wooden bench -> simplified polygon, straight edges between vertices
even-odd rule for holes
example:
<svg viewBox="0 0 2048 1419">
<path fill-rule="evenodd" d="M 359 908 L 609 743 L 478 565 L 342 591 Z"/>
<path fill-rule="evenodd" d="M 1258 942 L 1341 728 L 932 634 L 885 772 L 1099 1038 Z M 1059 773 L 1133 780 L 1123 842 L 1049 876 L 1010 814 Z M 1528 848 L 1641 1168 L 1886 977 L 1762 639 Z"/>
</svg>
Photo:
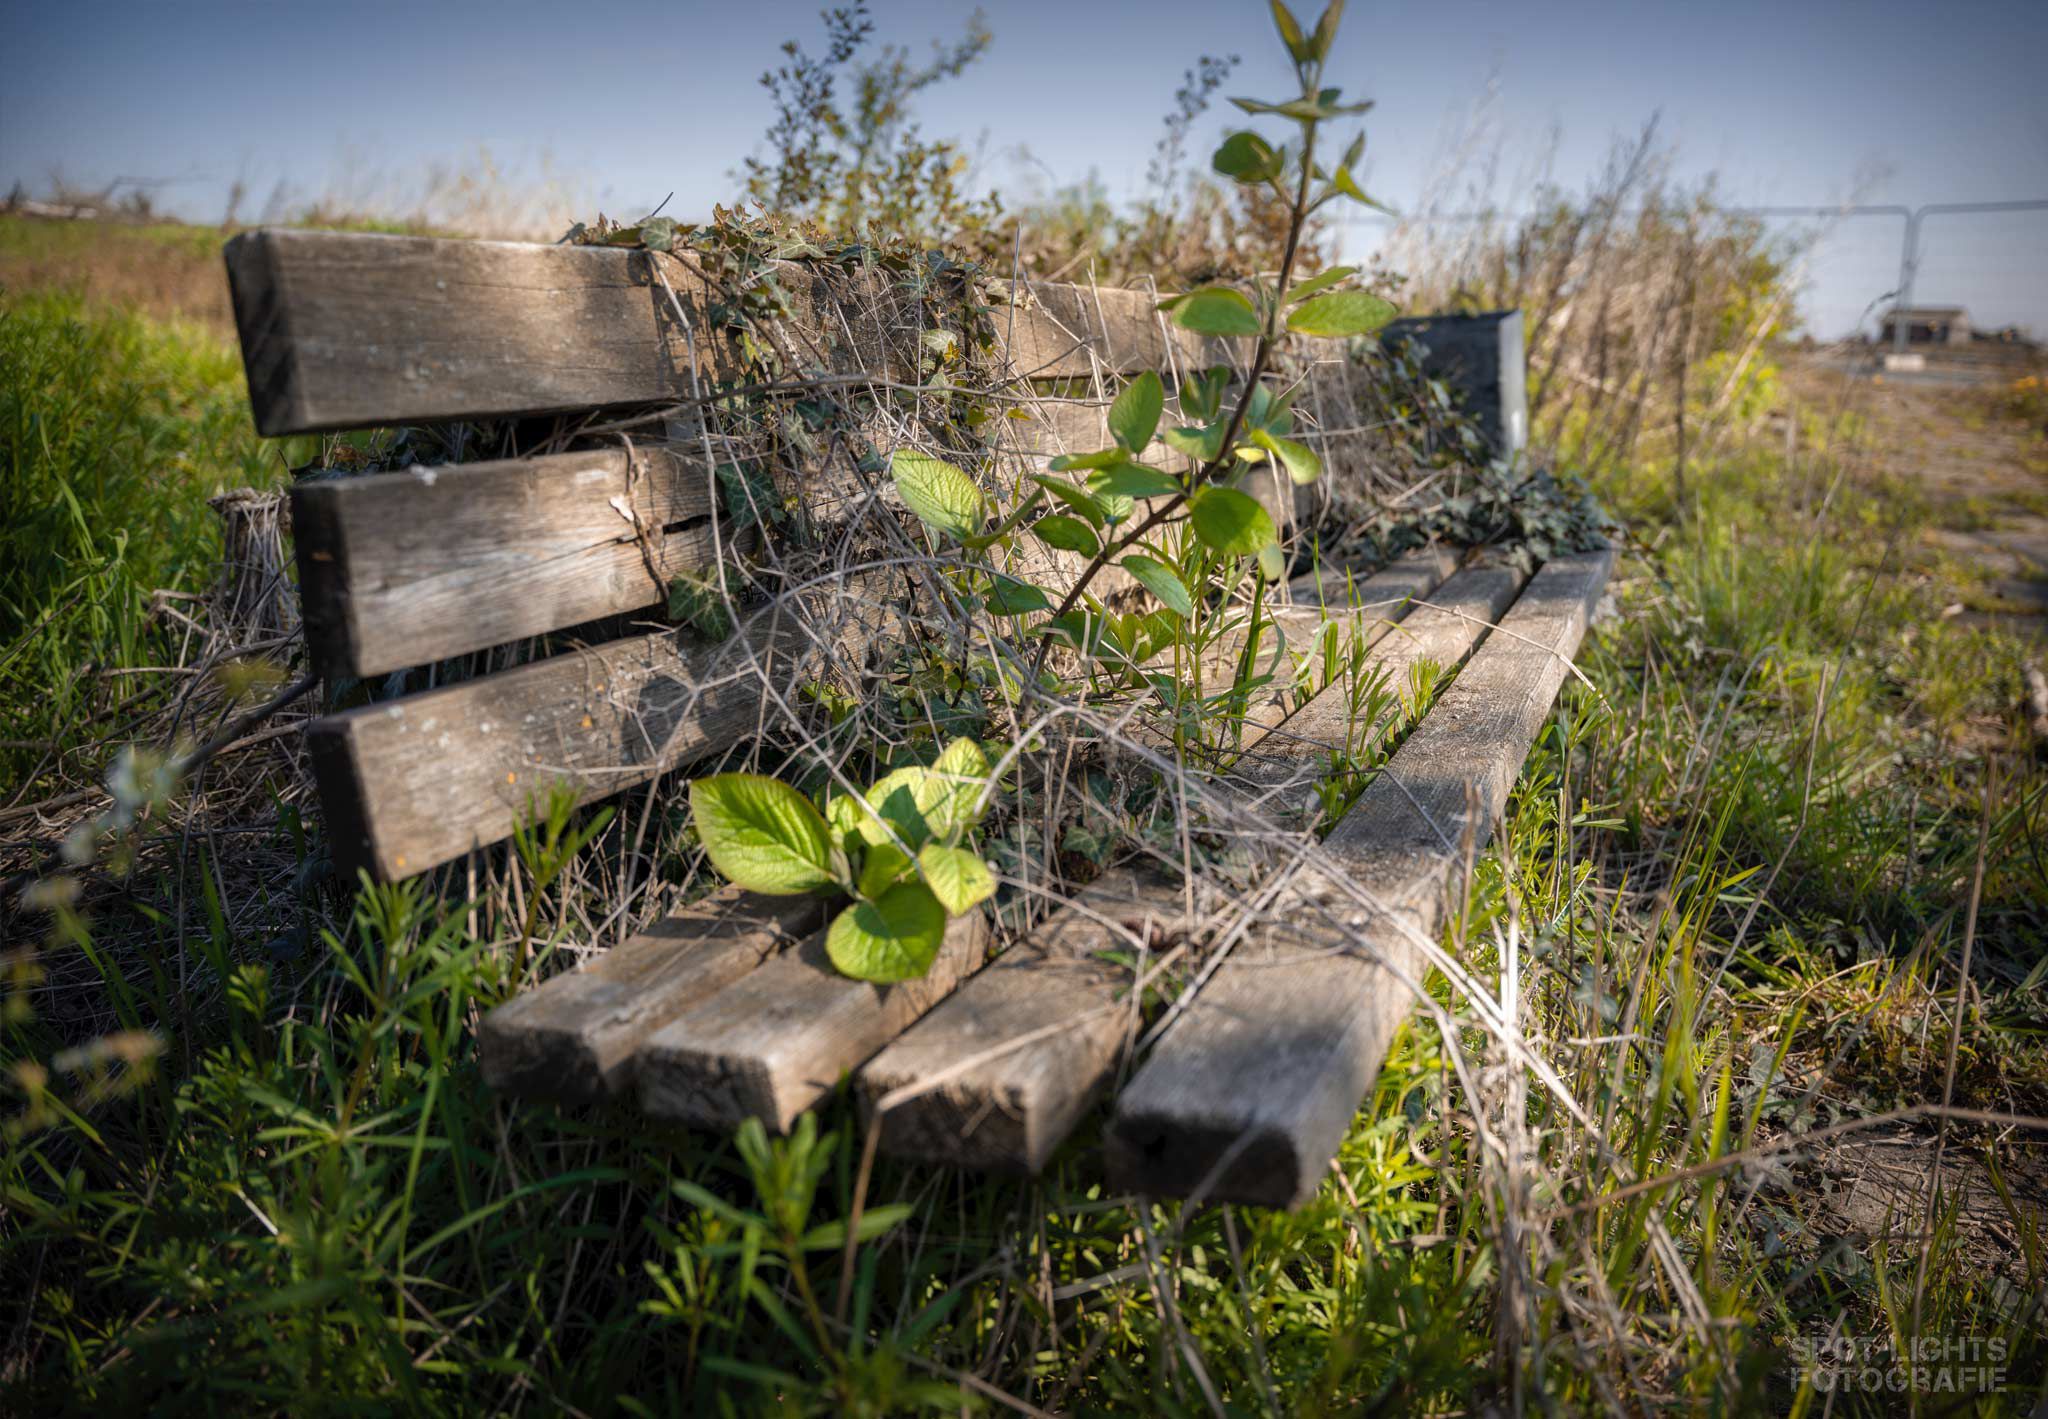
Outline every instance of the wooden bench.
<svg viewBox="0 0 2048 1419">
<path fill-rule="evenodd" d="M 1396 682 L 1420 661 L 1463 669 L 1327 838 L 1231 899 L 1161 868 L 1119 869 L 1075 894 L 990 962 L 987 918 L 959 917 L 927 978 L 887 988 L 845 979 L 823 957 L 824 903 L 720 890 L 492 1012 L 480 1031 L 486 1079 L 524 1097 L 635 1101 L 654 1116 L 722 1128 L 753 1116 L 780 1130 L 849 1076 L 882 1149 L 937 1161 L 1016 1171 L 1038 1170 L 1135 1057 L 1108 1119 L 1111 1181 L 1144 1192 L 1292 1205 L 1313 1192 L 1412 998 L 1421 947 L 1471 845 L 1486 838 L 1566 673 L 1612 565 L 1607 552 L 1557 559 L 1534 573 L 1434 549 L 1362 581 L 1328 613 L 1353 622 Z M 769 725 L 762 688 L 814 679 L 844 650 L 769 607 L 720 643 L 628 622 L 665 602 L 668 579 L 752 546 L 759 529 L 732 524 L 706 461 L 674 439 L 298 483 L 290 497 L 308 651 L 331 686 L 460 661 L 470 676 L 326 715 L 308 733 L 327 831 L 339 868 L 390 881 L 454 862 L 507 837 L 549 787 L 565 783 L 587 804 L 734 748 Z M 739 377 L 713 315 L 714 293 L 687 262 L 647 251 L 267 230 L 235 238 L 226 253 L 256 422 L 266 435 L 699 405 L 708 382 Z M 1018 378 L 1090 383 L 1098 397 L 995 421 L 988 454 L 1026 468 L 1107 443 L 1102 412 L 1121 379 L 1150 368 L 1173 377 L 1240 353 L 1168 328 L 1148 293 L 1041 285 L 999 315 L 999 357 Z M 1305 826 L 1328 758 L 1361 733 L 1339 682 L 1297 707 L 1273 699 L 1250 718 L 1245 756 L 1202 796 L 1210 816 Z M 916 385 L 927 316 L 900 284 L 875 277 L 858 292 L 866 322 L 847 321 L 846 276 L 806 283 L 794 267 L 795 315 L 813 373 Z M 1197 975 L 1146 1038 L 1130 968 L 1111 957 L 1133 944 L 1204 947 Z M 1280 612 L 1309 645 L 1322 610 Z M 825 509 L 859 490 L 822 486 L 805 497 Z M 539 644 L 556 652 L 516 663 L 512 648 Z"/>
</svg>

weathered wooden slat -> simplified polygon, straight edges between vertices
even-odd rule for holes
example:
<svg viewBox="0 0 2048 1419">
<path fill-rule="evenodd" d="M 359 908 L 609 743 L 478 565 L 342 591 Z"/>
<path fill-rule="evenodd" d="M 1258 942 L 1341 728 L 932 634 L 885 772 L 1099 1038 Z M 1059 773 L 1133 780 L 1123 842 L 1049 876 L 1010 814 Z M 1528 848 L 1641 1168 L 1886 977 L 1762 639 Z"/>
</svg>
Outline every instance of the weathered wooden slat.
<svg viewBox="0 0 2048 1419">
<path fill-rule="evenodd" d="M 1399 974 L 1419 981 L 1422 955 L 1407 932 L 1432 936 L 1468 844 L 1482 844 L 1497 822 L 1524 758 L 1550 711 L 1612 566 L 1611 551 L 1561 559 L 1546 566 L 1434 708 L 1323 844 L 1332 869 L 1370 894 L 1374 909 L 1360 908 L 1339 881 L 1304 871 L 1274 919 L 1286 923 L 1262 939 L 1242 941 L 1167 1032 L 1117 1101 L 1106 1142 L 1111 1178 L 1117 1187 L 1148 1194 L 1293 1207 L 1313 1194 L 1413 1001 Z"/>
<path fill-rule="evenodd" d="M 350 875 L 361 866 L 383 881 L 406 877 L 506 836 L 555 783 L 568 783 L 581 803 L 593 801 L 730 746 L 762 723 L 764 683 L 789 684 L 812 645 L 791 618 L 763 612 L 732 640 L 709 646 L 673 630 L 629 637 L 433 691 L 323 717 L 308 729 L 316 780 L 337 865 Z"/>
<path fill-rule="evenodd" d="M 636 1067 L 641 1100 L 648 1114 L 700 1126 L 730 1128 L 752 1116 L 774 1131 L 786 1131 L 798 1115 L 949 992 L 984 961 L 989 931 L 984 914 L 971 912 L 952 921 L 937 959 L 923 978 L 890 986 L 875 986 L 840 975 L 826 956 L 823 932 L 738 979 L 649 1036 L 641 1046 Z"/>
<path fill-rule="evenodd" d="M 318 665 L 329 678 L 380 674 L 664 603 L 672 576 L 706 567 L 718 553 L 751 547 L 751 531 L 713 530 L 713 495 L 705 468 L 660 448 L 612 449 L 303 482 L 290 491 L 305 621 Z"/>
<path fill-rule="evenodd" d="M 745 370 L 711 312 L 717 301 L 691 263 L 647 251 L 296 230 L 260 230 L 230 240 L 225 256 L 257 428 L 266 435 L 660 403 L 691 398 L 693 353 L 699 375 L 719 380 L 743 380 Z M 1025 305 L 998 307 L 990 318 L 1019 375 L 1068 379 L 1151 368 L 1219 362 L 1231 353 L 1223 342 L 1204 342 L 1162 325 L 1147 293 L 1038 284 Z M 917 291 L 883 272 L 845 273 L 789 262 L 780 271 L 794 311 L 788 323 L 792 357 L 805 370 L 916 379 L 918 335 L 948 304 L 935 300 L 929 316 Z"/>
<path fill-rule="evenodd" d="M 1106 1081 L 1133 1024 L 1124 1000 L 1131 982 L 1129 969 L 1105 963 L 1099 953 L 1142 939 L 1173 939 L 1229 909 L 1199 882 L 1191 889 L 1174 873 L 1144 870 L 1112 874 L 1087 888 L 868 1064 L 859 1077 L 860 1096 L 888 1152 L 1005 1171 L 1038 1171 Z M 1442 552 L 1415 556 L 1356 586 L 1369 619 L 1362 632 L 1377 639 L 1375 660 L 1397 676 L 1422 657 L 1456 664 L 1512 600 L 1523 578 L 1506 567 L 1468 570 L 1437 586 L 1448 566 Z M 1317 722 L 1328 743 L 1286 733 L 1306 709 L 1263 735 L 1255 721 L 1250 736 L 1255 746 L 1280 745 L 1271 761 L 1313 762 L 1344 741 L 1344 726 Z M 1232 774 L 1218 786 L 1225 795 L 1251 797 L 1258 787 Z M 1310 701 L 1310 707 L 1346 699 L 1340 682 Z M 1429 602 L 1388 625 L 1411 597 Z M 893 1093 L 900 1095 L 886 1111 L 880 1104 Z"/>
<path fill-rule="evenodd" d="M 598 954 L 584 967 L 555 977 L 486 1014 L 479 1028 L 480 1062 L 489 1086 L 525 1097 L 588 1103 L 631 1096 L 636 1052 L 648 1035 L 782 950 L 816 931 L 825 921 L 825 903 L 816 897 L 767 897 L 730 887 L 674 912 L 641 934 Z"/>
</svg>

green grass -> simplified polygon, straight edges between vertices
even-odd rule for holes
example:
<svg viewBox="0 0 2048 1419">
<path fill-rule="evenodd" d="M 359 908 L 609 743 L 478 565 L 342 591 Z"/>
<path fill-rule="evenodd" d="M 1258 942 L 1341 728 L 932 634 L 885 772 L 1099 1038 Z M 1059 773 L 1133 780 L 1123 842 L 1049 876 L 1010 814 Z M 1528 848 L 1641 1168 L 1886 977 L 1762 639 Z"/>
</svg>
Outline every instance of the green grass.
<svg viewBox="0 0 2048 1419">
<path fill-rule="evenodd" d="M 217 335 L 193 324 L 154 322 L 126 312 L 93 310 L 76 292 L 0 294 L 0 641 L 5 692 L 0 707 L 0 776 L 12 785 L 51 759 L 41 749 L 12 746 L 53 742 L 60 753 L 105 732 L 91 720 L 133 689 L 97 678 L 96 670 L 164 663 L 170 628 L 149 613 L 156 590 L 204 591 L 216 571 L 221 545 L 207 497 L 234 486 L 272 487 L 282 481 L 282 450 L 257 438 L 249 415 L 238 354 Z"/>
<path fill-rule="evenodd" d="M 1859 1337 L 1995 1336 L 2009 1349 L 2011 1388 L 1981 1412 L 2026 1412 L 2048 1377 L 2038 1300 L 2048 1275 L 2027 1213 L 2008 1224 L 2025 1243 L 1994 1268 L 1945 1210 L 1927 1243 L 1829 1232 L 1807 1176 L 1726 1159 L 1783 1132 L 1939 1096 L 1981 821 L 1989 838 L 1955 1101 L 2048 1113 L 2039 948 L 2048 931 L 2042 771 L 2010 737 L 2021 646 L 1929 617 L 1930 594 L 1898 557 L 1922 512 L 1852 486 L 1811 522 L 1763 450 L 1738 450 L 1693 478 L 1702 502 L 1674 523 L 1653 465 L 1603 490 L 1658 553 L 1624 559 L 1619 602 L 1535 753 L 1447 944 L 1490 992 L 1513 952 L 1521 1031 L 1554 1063 L 1565 1099 L 1505 1067 L 1475 1004 L 1432 977 L 1437 1006 L 1403 1032 L 1325 1187 L 1298 1213 L 1146 1206 L 1103 1194 L 1094 1123 L 1034 1182 L 879 1164 L 847 1265 L 862 1136 L 843 1098 L 794 1140 L 727 1139 L 652 1124 L 632 1112 L 519 1108 L 482 1088 L 472 1044 L 477 1015 L 522 987 L 523 923 L 558 920 L 538 891 L 523 913 L 429 897 L 418 885 L 325 894 L 332 929 L 296 955 L 271 939 L 297 898 L 266 878 L 281 911 L 250 913 L 215 886 L 248 882 L 214 843 L 152 857 L 82 916 L 60 909 L 41 952 L 8 956 L 0 1226 L 6 1406 L 20 1412 L 890 1412 L 1002 1408 L 983 1387 L 1078 1412 L 1344 1413 L 1525 1406 L 1821 1413 L 1785 1348 L 1839 1324 Z M 72 298 L 23 297 L 1 319 L 8 461 L 1 583 L 9 723 L 60 725 L 78 667 L 149 654 L 145 592 L 208 575 L 208 491 L 276 477 L 277 458 L 250 434 L 231 353 L 190 333 L 85 313 Z M 300 861 L 303 828 L 288 812 L 236 842 L 237 858 Z M 1948 1160 L 1981 1171 L 1988 1135 L 1956 1125 Z M 561 968 L 546 940 L 533 973 Z"/>
</svg>

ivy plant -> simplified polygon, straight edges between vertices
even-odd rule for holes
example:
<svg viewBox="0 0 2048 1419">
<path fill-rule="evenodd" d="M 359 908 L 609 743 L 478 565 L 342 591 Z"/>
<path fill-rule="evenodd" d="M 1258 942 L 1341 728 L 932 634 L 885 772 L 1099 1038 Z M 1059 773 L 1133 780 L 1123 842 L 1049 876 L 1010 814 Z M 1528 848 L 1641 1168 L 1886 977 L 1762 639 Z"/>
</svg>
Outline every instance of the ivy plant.
<svg viewBox="0 0 2048 1419">
<path fill-rule="evenodd" d="M 993 893 L 996 879 L 972 840 L 986 808 L 990 771 L 986 753 L 972 738 L 950 742 L 931 764 L 902 767 L 885 774 L 859 796 L 836 794 L 820 805 L 779 778 L 745 773 L 718 774 L 693 781 L 689 791 L 695 828 L 715 870 L 732 884 L 763 894 L 843 893 L 853 897 L 827 930 L 826 950 L 835 967 L 848 976 L 881 984 L 923 977 L 940 950 L 950 919 L 968 912 Z"/>
</svg>

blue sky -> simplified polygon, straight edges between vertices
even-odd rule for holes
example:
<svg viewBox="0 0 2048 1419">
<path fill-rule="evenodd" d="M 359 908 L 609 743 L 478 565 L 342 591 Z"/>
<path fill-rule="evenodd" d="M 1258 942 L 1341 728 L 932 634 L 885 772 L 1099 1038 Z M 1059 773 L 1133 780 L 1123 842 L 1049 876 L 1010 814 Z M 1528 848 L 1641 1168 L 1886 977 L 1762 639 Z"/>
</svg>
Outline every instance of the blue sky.
<svg viewBox="0 0 2048 1419">
<path fill-rule="evenodd" d="M 0 15 L 0 186 L 42 187 L 55 169 L 82 186 L 125 175 L 162 179 L 161 204 L 196 219 L 217 219 L 237 179 L 249 189 L 246 218 L 283 182 L 299 199 L 410 181 L 431 162 L 468 166 L 482 147 L 519 178 L 550 171 L 586 204 L 629 213 L 675 191 L 671 210 L 688 216 L 733 193 L 736 163 L 758 143 L 769 109 L 756 80 L 786 36 L 816 41 L 818 0 L 646 4 L 633 0 L 243 4 L 209 0 L 122 6 L 71 2 L 8 5 Z M 1594 173 L 1614 139 L 1658 113 L 1686 176 L 1716 173 L 1729 200 L 1741 203 L 1929 202 L 2048 197 L 2048 0 L 1791 0 L 1677 4 L 1576 0 L 1376 6 L 1353 0 L 1332 66 L 1338 82 L 1379 102 L 1368 120 L 1371 186 L 1396 207 L 1416 203 L 1477 111 L 1510 179 L 1550 152 L 1552 174 L 1572 186 Z M 1096 173 L 1113 194 L 1137 190 L 1182 70 L 1203 52 L 1246 56 L 1231 92 L 1278 90 L 1280 61 L 1263 2 L 1191 0 L 1169 5 L 1070 0 L 993 0 L 983 6 L 996 39 L 988 58 L 920 108 L 926 131 L 966 138 L 980 154 L 980 180 L 1014 194 Z M 1930 222 L 1918 295 L 1968 305 L 1982 323 L 2022 322 L 2048 334 L 2048 214 Z M 1837 334 L 1896 279 L 1898 223 L 1845 223 L 1819 251 L 1805 313 L 1818 333 Z M 957 31 L 973 6 L 933 0 L 875 0 L 881 37 L 914 45 Z M 1354 254 L 1370 250 L 1375 228 L 1350 234 Z"/>
</svg>

